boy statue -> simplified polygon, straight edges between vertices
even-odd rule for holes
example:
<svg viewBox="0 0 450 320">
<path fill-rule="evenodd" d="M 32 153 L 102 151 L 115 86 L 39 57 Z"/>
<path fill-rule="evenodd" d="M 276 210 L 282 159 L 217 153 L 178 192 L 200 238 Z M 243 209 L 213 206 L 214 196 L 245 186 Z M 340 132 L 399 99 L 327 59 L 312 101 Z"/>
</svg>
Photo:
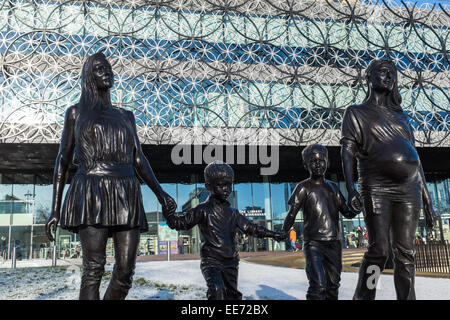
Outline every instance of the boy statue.
<svg viewBox="0 0 450 320">
<path fill-rule="evenodd" d="M 317 144 L 308 146 L 303 150 L 302 155 L 304 166 L 309 171 L 310 177 L 297 184 L 288 202 L 290 207 L 284 222 L 282 231 L 288 232 L 293 224 L 298 211 L 302 208 L 304 220 L 304 254 L 306 261 L 306 272 L 309 282 L 309 287 L 306 296 L 307 300 L 337 300 L 342 266 L 342 253 L 341 234 L 339 228 L 339 211 L 345 217 L 350 219 L 359 214 L 349 209 L 344 198 L 336 184 L 325 179 L 325 175 L 328 165 L 328 151 L 324 146 Z"/>
<path fill-rule="evenodd" d="M 175 209 L 173 205 L 168 207 L 163 213 L 170 228 L 178 230 L 187 230 L 199 224 L 201 236 L 201 270 L 208 288 L 207 293 L 208 300 L 242 300 L 242 295 L 237 288 L 239 256 L 235 239 L 235 235 L 239 228 L 245 234 L 258 237 L 271 237 L 278 241 L 285 240 L 285 234 L 280 232 L 274 232 L 251 222 L 236 209 L 232 208 L 227 200 L 231 192 L 234 175 L 232 168 L 226 163 L 219 161 L 214 161 L 204 169 L 205 186 L 210 192 L 208 199 L 202 203 L 182 214 L 175 214 Z"/>
</svg>

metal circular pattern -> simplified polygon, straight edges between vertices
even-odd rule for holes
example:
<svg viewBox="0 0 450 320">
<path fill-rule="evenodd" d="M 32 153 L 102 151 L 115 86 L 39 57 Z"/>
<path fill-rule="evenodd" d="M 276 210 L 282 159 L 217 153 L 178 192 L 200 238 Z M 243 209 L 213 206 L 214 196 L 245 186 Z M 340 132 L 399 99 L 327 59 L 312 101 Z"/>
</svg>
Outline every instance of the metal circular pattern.
<svg viewBox="0 0 450 320">
<path fill-rule="evenodd" d="M 78 101 L 80 93 L 80 70 L 86 57 L 100 50 L 110 59 L 115 73 L 115 86 L 112 93 L 114 103 L 135 113 L 141 142 L 151 144 L 176 144 L 190 139 L 202 143 L 255 143 L 261 132 L 276 132 L 277 142 L 283 145 L 305 145 L 316 141 L 330 146 L 338 144 L 343 113 L 347 106 L 361 102 L 366 92 L 364 70 L 372 59 L 391 58 L 399 69 L 399 87 L 403 100 L 402 107 L 410 116 L 420 146 L 450 146 L 450 72 L 449 68 L 450 16 L 449 6 L 444 4 L 421 4 L 391 0 L 341 0 L 256 0 L 52 1 L 0 0 L 0 141 L 15 143 L 56 143 L 60 139 L 65 109 Z"/>
</svg>

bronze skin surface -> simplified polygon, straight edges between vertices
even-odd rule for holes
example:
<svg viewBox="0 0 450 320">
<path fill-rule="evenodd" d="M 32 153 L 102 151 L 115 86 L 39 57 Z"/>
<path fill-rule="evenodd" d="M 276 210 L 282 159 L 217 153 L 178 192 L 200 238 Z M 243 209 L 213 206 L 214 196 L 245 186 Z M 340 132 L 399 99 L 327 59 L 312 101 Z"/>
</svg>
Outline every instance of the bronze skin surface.
<svg viewBox="0 0 450 320">
<path fill-rule="evenodd" d="M 205 169 L 205 186 L 211 193 L 206 201 L 187 211 L 179 214 L 175 214 L 175 207 L 168 207 L 163 212 L 169 227 L 178 230 L 188 230 L 198 224 L 201 236 L 201 270 L 208 287 L 207 296 L 208 300 L 242 300 L 242 294 L 237 290 L 238 276 L 239 255 L 236 245 L 236 232 L 239 230 L 246 234 L 257 237 L 270 237 L 281 242 L 286 234 L 272 231 L 251 222 L 236 209 L 231 207 L 227 199 L 231 192 L 234 174 L 232 168 L 224 162 L 216 161 L 209 164 Z"/>
<path fill-rule="evenodd" d="M 396 67 L 391 60 L 374 60 L 368 65 L 367 72 L 368 93 L 362 104 L 349 106 L 345 112 L 341 130 L 341 145 L 342 165 L 349 198 L 349 205 L 353 210 L 362 209 L 368 233 L 369 246 L 360 268 L 359 279 L 353 299 L 375 300 L 376 288 L 369 279 L 374 273 L 377 279 L 384 267 L 389 255 L 389 248 L 391 240 L 395 263 L 394 280 L 398 300 L 415 299 L 414 282 L 415 267 L 414 254 L 414 242 L 420 209 L 423 202 L 427 227 L 432 228 L 434 224 L 434 212 L 419 157 L 415 148 L 414 134 L 407 117 L 400 106 L 401 97 L 398 91 L 398 80 Z M 357 165 L 359 193 L 354 186 L 353 166 L 356 159 Z M 392 229 L 392 238 L 388 235 Z"/>
<path fill-rule="evenodd" d="M 300 209 L 303 213 L 304 223 L 303 233 L 304 245 L 303 249 L 306 261 L 306 272 L 309 282 L 309 286 L 306 296 L 307 300 L 337 300 L 340 283 L 340 276 L 342 269 L 342 255 L 341 232 L 339 228 L 339 213 L 348 218 L 353 218 L 357 213 L 349 209 L 344 198 L 337 185 L 325 179 L 325 175 L 328 165 L 328 151 L 324 146 L 318 144 L 308 146 L 303 150 L 302 155 L 304 166 L 310 174 L 309 178 L 298 183 L 293 192 L 288 202 L 290 206 L 282 228 L 285 233 L 291 228 Z"/>
<path fill-rule="evenodd" d="M 79 233 L 83 252 L 83 271 L 79 299 L 99 299 L 99 288 L 106 260 L 106 245 L 108 237 L 113 237 L 114 241 L 116 261 L 111 281 L 103 299 L 125 299 L 132 284 L 140 233 L 146 231 L 148 227 L 142 201 L 141 188 L 136 172 L 150 188 L 163 206 L 175 206 L 175 201 L 162 189 L 141 149 L 138 137 L 133 112 L 111 106 L 110 91 L 114 83 L 114 76 L 110 64 L 101 52 L 87 58 L 82 71 L 82 93 L 79 103 L 67 108 L 59 151 L 55 164 L 53 184 L 53 197 L 51 214 L 46 226 L 47 237 L 54 242 L 54 233 L 59 222 L 62 228 Z M 79 166 L 62 204 L 62 195 L 68 169 L 73 157 Z"/>
</svg>

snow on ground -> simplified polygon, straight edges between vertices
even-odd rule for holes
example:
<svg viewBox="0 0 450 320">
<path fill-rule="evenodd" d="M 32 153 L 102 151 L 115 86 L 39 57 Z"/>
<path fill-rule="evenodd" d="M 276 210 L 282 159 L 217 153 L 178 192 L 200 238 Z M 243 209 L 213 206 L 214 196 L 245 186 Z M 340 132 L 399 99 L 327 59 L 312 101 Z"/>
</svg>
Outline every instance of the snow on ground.
<svg viewBox="0 0 450 320">
<path fill-rule="evenodd" d="M 49 261 L 22 261 L 16 269 L 10 269 L 10 264 L 0 263 L 0 299 L 33 299 L 58 300 L 77 299 L 78 295 L 80 276 L 80 265 L 70 265 L 70 260 L 62 261 L 58 260 L 58 266 L 53 268 L 45 266 L 37 266 L 44 264 L 49 265 Z M 133 286 L 127 298 L 132 300 L 157 299 L 194 299 L 206 299 L 206 285 L 201 273 L 199 260 L 187 261 L 165 261 L 137 262 Z M 241 261 L 239 272 L 239 289 L 247 300 L 257 299 L 286 300 L 297 299 L 304 300 L 308 284 L 304 269 L 294 269 L 262 265 Z M 450 279 L 438 278 L 416 277 L 416 294 L 418 300 L 450 300 Z M 377 299 L 384 300 L 396 299 L 392 275 L 382 275 L 378 284 Z M 358 273 L 342 273 L 341 278 L 340 299 L 351 299 L 356 285 Z M 102 296 L 105 291 L 109 282 L 113 265 L 108 264 L 100 291 Z"/>
<path fill-rule="evenodd" d="M 26 260 L 16 260 L 16 267 L 18 268 L 41 267 L 49 267 L 53 264 L 51 259 L 28 259 Z M 67 266 L 77 264 L 81 264 L 82 262 L 81 258 L 79 259 L 58 259 L 57 261 L 57 265 L 62 266 Z M 0 270 L 4 268 L 11 268 L 12 263 L 11 260 L 0 260 Z"/>
</svg>

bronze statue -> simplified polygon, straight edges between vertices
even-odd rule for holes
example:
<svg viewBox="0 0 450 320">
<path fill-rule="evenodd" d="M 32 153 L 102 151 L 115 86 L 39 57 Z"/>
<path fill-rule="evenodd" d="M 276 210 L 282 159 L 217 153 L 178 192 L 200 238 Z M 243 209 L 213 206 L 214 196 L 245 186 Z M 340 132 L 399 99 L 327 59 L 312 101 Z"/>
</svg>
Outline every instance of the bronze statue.
<svg viewBox="0 0 450 320">
<path fill-rule="evenodd" d="M 134 113 L 111 105 L 110 92 L 114 82 L 113 72 L 110 64 L 102 53 L 97 53 L 87 58 L 82 71 L 82 89 L 79 103 L 68 108 L 66 112 L 59 152 L 55 163 L 52 211 L 46 226 L 47 237 L 54 242 L 54 233 L 59 220 L 62 228 L 79 234 L 83 253 L 83 271 L 79 299 L 99 299 L 99 288 L 106 260 L 106 245 L 108 237 L 114 237 L 115 263 L 112 277 L 103 299 L 125 299 L 132 284 L 140 233 L 149 230 L 142 202 L 141 187 L 135 171 L 156 195 L 163 207 L 170 205 L 175 206 L 175 201 L 162 189 L 141 149 L 137 134 Z M 68 169 L 73 156 L 78 164 L 78 168 L 68 190 L 60 213 L 62 195 Z"/>
<path fill-rule="evenodd" d="M 424 210 L 427 228 L 434 227 L 435 216 L 430 196 L 426 186 L 424 174 L 418 154 L 415 148 L 415 141 L 412 128 L 408 122 L 408 118 L 401 107 L 401 97 L 398 90 L 398 82 L 397 69 L 391 60 L 374 60 L 369 65 L 366 72 L 368 91 L 365 99 L 362 104 L 349 106 L 345 111 L 342 127 L 341 151 L 343 168 L 348 194 L 349 206 L 354 210 L 363 209 L 364 217 L 368 232 L 369 246 L 360 268 L 358 284 L 353 299 L 375 299 L 376 282 L 389 256 L 390 238 L 394 257 L 394 279 L 397 299 L 415 299 L 414 281 L 415 271 L 415 259 L 414 242 L 422 201 Z M 354 188 L 353 172 L 355 159 L 357 159 L 357 168 L 359 180 L 359 192 Z"/>
<path fill-rule="evenodd" d="M 239 229 L 246 234 L 258 237 L 271 237 L 278 241 L 285 239 L 286 234 L 272 231 L 251 222 L 236 209 L 232 208 L 227 200 L 231 192 L 234 175 L 232 168 L 226 163 L 219 161 L 214 161 L 204 169 L 205 186 L 211 193 L 206 201 L 181 214 L 175 214 L 175 207 L 171 205 L 162 211 L 169 226 L 177 230 L 187 230 L 199 224 L 201 236 L 201 270 L 208 286 L 207 295 L 208 300 L 242 300 L 242 294 L 237 290 L 239 255 L 236 245 L 236 233 Z"/>
<path fill-rule="evenodd" d="M 284 232 L 288 231 L 294 223 L 297 213 L 302 209 L 304 220 L 304 254 L 306 261 L 306 274 L 309 282 L 309 286 L 306 296 L 307 300 L 337 300 L 340 283 L 340 276 L 342 269 L 342 253 L 341 232 L 339 228 L 339 212 L 347 218 L 352 219 L 358 212 L 352 212 L 347 205 L 344 197 L 336 184 L 324 178 L 328 165 L 328 151 L 323 145 L 315 144 L 306 147 L 302 152 L 304 166 L 309 171 L 310 177 L 297 184 L 288 202 L 290 206 L 282 228 Z"/>
</svg>

